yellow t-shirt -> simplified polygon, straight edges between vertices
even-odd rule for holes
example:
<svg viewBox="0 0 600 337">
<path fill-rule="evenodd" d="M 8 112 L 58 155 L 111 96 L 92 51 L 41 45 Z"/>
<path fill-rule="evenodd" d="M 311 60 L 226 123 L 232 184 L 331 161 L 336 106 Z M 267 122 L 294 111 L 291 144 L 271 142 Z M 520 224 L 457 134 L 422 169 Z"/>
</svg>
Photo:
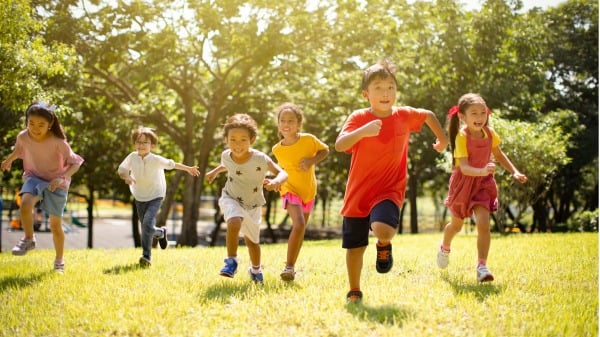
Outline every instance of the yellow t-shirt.
<svg viewBox="0 0 600 337">
<path fill-rule="evenodd" d="M 308 170 L 304 171 L 300 170 L 299 165 L 301 159 L 315 156 L 318 151 L 328 149 L 328 146 L 313 135 L 306 133 L 300 133 L 300 138 L 295 144 L 289 145 L 283 145 L 279 142 L 273 146 L 272 151 L 282 169 L 288 173 L 288 179 L 282 186 L 280 190 L 280 194 L 292 193 L 300 197 L 304 203 L 311 201 L 315 198 L 317 185 L 315 173 L 315 165 L 311 166 Z"/>
<path fill-rule="evenodd" d="M 466 127 L 459 130 L 456 136 L 455 141 L 454 157 L 455 159 L 455 167 L 459 167 L 460 163 L 459 158 L 468 158 Z M 495 130 L 490 127 L 488 127 L 492 136 L 492 148 L 498 147 L 501 141 L 499 137 Z M 484 139 L 488 137 L 487 133 L 484 130 L 483 133 Z"/>
</svg>

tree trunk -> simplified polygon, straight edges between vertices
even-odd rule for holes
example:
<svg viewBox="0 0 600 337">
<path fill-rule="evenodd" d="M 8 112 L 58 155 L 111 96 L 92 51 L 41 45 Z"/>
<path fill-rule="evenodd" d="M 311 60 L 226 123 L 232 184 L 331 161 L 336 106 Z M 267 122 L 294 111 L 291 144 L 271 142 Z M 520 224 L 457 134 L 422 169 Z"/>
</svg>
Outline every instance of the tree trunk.
<svg viewBox="0 0 600 337">
<path fill-rule="evenodd" d="M 95 199 L 94 198 L 94 189 L 92 185 L 90 185 L 92 184 L 88 185 L 89 195 L 88 199 L 86 197 L 87 202 L 87 206 L 88 226 L 88 237 L 87 248 L 92 249 L 93 247 L 93 233 L 94 223 L 93 211 Z"/>
<path fill-rule="evenodd" d="M 416 175 L 412 174 L 409 177 L 408 182 L 409 188 L 408 186 L 408 191 L 410 206 L 410 213 L 411 217 L 410 226 L 412 234 L 417 234 L 418 232 L 417 198 L 417 186 L 418 180 Z"/>
<path fill-rule="evenodd" d="M 132 226 L 132 230 L 134 245 L 135 248 L 141 247 L 141 239 L 139 221 L 139 216 L 135 202 L 134 200 L 132 203 L 132 223 L 131 221 Z"/>
</svg>

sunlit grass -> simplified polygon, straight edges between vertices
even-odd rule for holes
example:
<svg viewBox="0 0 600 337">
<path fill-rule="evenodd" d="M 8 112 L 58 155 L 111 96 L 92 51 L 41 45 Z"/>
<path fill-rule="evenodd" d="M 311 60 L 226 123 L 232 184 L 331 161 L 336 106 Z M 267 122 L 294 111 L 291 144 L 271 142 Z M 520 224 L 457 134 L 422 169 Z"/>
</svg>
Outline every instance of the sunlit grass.
<svg viewBox="0 0 600 337">
<path fill-rule="evenodd" d="M 265 282 L 263 287 L 252 284 L 247 276 L 248 257 L 246 247 L 240 246 L 241 264 L 235 279 L 228 279 L 218 276 L 225 254 L 225 247 L 153 250 L 153 266 L 145 270 L 138 267 L 139 249 L 102 250 L 69 250 L 66 254 L 67 269 L 64 276 L 51 273 L 53 250 L 36 250 L 22 258 L 0 253 L 0 327 L 0 336 L 361 336 L 598 336 L 598 234 L 547 234 L 494 236 L 488 263 L 497 280 L 488 284 L 478 284 L 475 279 L 476 236 L 461 234 L 455 238 L 449 269 L 440 272 L 435 265 L 435 250 L 442 234 L 398 235 L 394 240 L 395 267 L 388 275 L 377 274 L 374 267 L 375 252 L 373 242 L 367 251 L 362 281 L 364 299 L 361 305 L 345 305 L 345 295 L 348 290 L 345 263 L 345 253 L 339 240 L 306 242 L 298 263 L 299 278 L 293 283 L 280 282 L 278 274 L 284 265 L 286 245 L 262 245 Z"/>
</svg>

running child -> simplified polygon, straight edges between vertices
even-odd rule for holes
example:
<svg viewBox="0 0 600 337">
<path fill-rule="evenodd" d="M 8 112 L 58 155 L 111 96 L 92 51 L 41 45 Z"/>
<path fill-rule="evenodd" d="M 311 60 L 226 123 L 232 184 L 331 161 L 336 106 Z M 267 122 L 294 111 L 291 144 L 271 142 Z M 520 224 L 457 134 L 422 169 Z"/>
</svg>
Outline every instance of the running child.
<svg viewBox="0 0 600 337">
<path fill-rule="evenodd" d="M 432 147 L 439 152 L 443 151 L 447 144 L 447 138 L 441 125 L 432 111 L 405 106 L 401 107 L 394 106 L 396 99 L 397 83 L 394 66 L 386 60 L 384 60 L 367 68 L 363 73 L 362 86 L 362 96 L 369 101 L 370 107 L 354 111 L 345 122 L 335 144 L 335 150 L 352 154 L 348 179 L 341 213 L 343 217 L 343 234 L 342 247 L 346 249 L 346 261 L 350 290 L 347 294 L 347 302 L 360 302 L 363 295 L 360 282 L 364 253 L 369 242 L 369 231 L 377 238 L 376 248 L 377 252 L 376 269 L 378 273 L 387 273 L 392 269 L 393 261 L 391 241 L 396 234 L 399 223 L 399 210 L 404 200 L 407 181 L 407 156 L 410 133 L 420 131 L 423 124 L 427 124 L 437 138 Z"/>
<path fill-rule="evenodd" d="M 200 175 L 198 168 L 185 165 L 163 157 L 152 152 L 158 143 L 158 137 L 152 129 L 145 127 L 140 127 L 132 131 L 131 140 L 136 150 L 128 155 L 118 167 L 117 173 L 129 187 L 132 194 L 141 224 L 142 230 L 141 240 L 142 246 L 142 255 L 139 260 L 140 266 L 147 267 L 151 265 L 151 254 L 153 238 L 157 238 L 161 249 L 166 249 L 168 244 L 167 227 L 156 227 L 156 217 L 166 194 L 166 182 L 164 171 L 174 169 L 186 171 L 191 175 L 196 177 Z"/>
<path fill-rule="evenodd" d="M 303 242 L 306 226 L 315 202 L 317 183 L 315 172 L 315 166 L 327 157 L 329 150 L 327 145 L 311 134 L 300 132 L 303 120 L 303 111 L 296 105 L 292 103 L 285 103 L 277 109 L 278 130 L 282 140 L 273 146 L 272 150 L 279 164 L 288 174 L 288 179 L 281 187 L 280 192 L 284 209 L 286 209 L 292 221 L 292 227 L 288 241 L 288 245 L 286 265 L 280 276 L 285 281 L 293 281 L 295 277 L 295 265 Z"/>
<path fill-rule="evenodd" d="M 54 271 L 63 274 L 65 269 L 64 256 L 65 237 L 62 225 L 62 220 L 72 176 L 77 172 L 84 161 L 82 157 L 73 152 L 67 141 L 64 130 L 55 113 L 55 106 L 42 101 L 31 104 L 26 110 L 26 128 L 18 134 L 13 152 L 2 162 L 1 167 L 3 171 L 10 170 L 13 161 L 19 158 L 23 161 L 23 174 L 24 182 L 19 194 L 21 198 L 20 209 L 20 217 L 24 235 L 12 250 L 12 254 L 20 256 L 35 248 L 34 223 L 33 208 L 39 202 L 42 210 L 49 215 L 49 224 L 51 229 L 55 251 Z"/>
<path fill-rule="evenodd" d="M 221 276 L 232 278 L 236 274 L 239 262 L 237 256 L 240 232 L 244 237 L 244 241 L 248 249 L 251 265 L 248 271 L 252 281 L 259 284 L 263 284 L 264 280 L 261 263 L 260 236 L 260 228 L 262 217 L 262 206 L 266 203 L 262 189 L 278 191 L 283 183 L 287 180 L 287 173 L 267 155 L 257 150 L 251 148 L 257 137 L 258 128 L 254 119 L 246 114 L 237 114 L 228 118 L 224 126 L 223 137 L 228 149 L 222 152 L 220 164 L 206 174 L 206 179 L 211 183 L 219 173 L 227 171 L 227 180 L 219 200 L 219 204 L 227 224 L 226 240 L 227 256 L 224 267 L 220 271 Z M 268 171 L 275 174 L 275 178 L 267 178 Z"/>
<path fill-rule="evenodd" d="M 476 270 L 478 282 L 494 281 L 494 277 L 486 265 L 491 241 L 490 230 L 490 213 L 497 211 L 497 188 L 494 176 L 496 165 L 494 161 L 499 162 L 512 176 L 516 180 L 523 184 L 527 181 L 527 177 L 520 173 L 500 148 L 500 139 L 497 133 L 488 125 L 490 110 L 481 96 L 473 93 L 468 93 L 459 98 L 458 104 L 449 110 L 448 121 L 448 131 L 453 159 L 453 171 L 450 178 L 448 195 L 445 204 L 449 209 L 452 215 L 451 221 L 445 227 L 442 241 L 437 254 L 437 263 L 440 268 L 448 267 L 451 243 L 456 234 L 461 231 L 465 219 L 474 216 L 477 230 L 477 244 L 478 258 Z"/>
</svg>

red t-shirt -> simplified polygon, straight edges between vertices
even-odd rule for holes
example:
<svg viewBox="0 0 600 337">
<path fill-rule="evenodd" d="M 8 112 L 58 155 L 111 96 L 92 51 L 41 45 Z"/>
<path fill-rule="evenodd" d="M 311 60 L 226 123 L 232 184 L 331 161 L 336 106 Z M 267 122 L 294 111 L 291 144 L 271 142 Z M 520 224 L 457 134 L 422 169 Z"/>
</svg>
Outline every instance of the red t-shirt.
<svg viewBox="0 0 600 337">
<path fill-rule="evenodd" d="M 380 118 L 372 114 L 369 108 L 355 111 L 349 116 L 342 129 L 342 133 L 348 133 L 376 119 L 382 120 L 382 126 L 378 136 L 363 138 L 346 151 L 352 155 L 349 174 L 341 214 L 347 217 L 364 217 L 368 216 L 373 206 L 384 200 L 391 200 L 400 208 L 404 200 L 405 190 L 407 182 L 407 153 L 410 133 L 420 131 L 427 114 L 411 107 L 394 107 L 391 116 Z"/>
</svg>

